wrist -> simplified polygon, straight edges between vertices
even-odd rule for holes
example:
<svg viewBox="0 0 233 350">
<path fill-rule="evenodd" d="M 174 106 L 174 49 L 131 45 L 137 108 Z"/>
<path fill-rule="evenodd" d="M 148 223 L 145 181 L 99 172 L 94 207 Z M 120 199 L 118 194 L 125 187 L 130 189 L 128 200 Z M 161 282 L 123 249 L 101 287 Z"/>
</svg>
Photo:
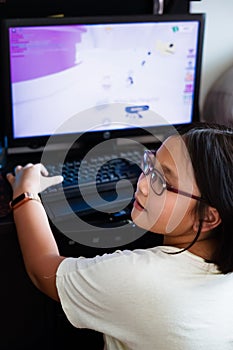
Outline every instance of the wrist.
<svg viewBox="0 0 233 350">
<path fill-rule="evenodd" d="M 29 201 L 31 200 L 35 200 L 41 203 L 41 200 L 38 194 L 36 193 L 28 192 L 24 192 L 19 195 L 15 197 L 15 195 L 13 199 L 9 204 L 9 205 L 12 210 L 17 208 Z"/>
</svg>

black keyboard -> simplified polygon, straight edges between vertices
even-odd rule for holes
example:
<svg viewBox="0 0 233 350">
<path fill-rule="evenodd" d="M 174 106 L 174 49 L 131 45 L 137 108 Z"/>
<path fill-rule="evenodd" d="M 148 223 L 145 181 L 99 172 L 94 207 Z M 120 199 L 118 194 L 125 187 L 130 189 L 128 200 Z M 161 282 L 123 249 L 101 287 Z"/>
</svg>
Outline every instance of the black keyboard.
<svg viewBox="0 0 233 350">
<path fill-rule="evenodd" d="M 99 193 L 114 189 L 119 180 L 129 180 L 134 185 L 136 184 L 138 177 L 141 172 L 140 166 L 142 154 L 138 151 L 130 151 L 126 152 L 120 152 L 116 154 L 107 155 L 107 154 L 83 160 L 84 161 L 77 160 L 67 161 L 63 164 L 58 164 L 54 165 L 48 164 L 46 166 L 50 176 L 55 175 L 63 175 L 64 179 L 63 184 L 52 186 L 42 193 L 46 194 L 46 198 L 55 198 L 61 191 L 65 191 L 67 198 L 70 198 L 78 195 L 83 190 L 90 192 L 96 187 Z"/>
<path fill-rule="evenodd" d="M 135 187 L 141 171 L 140 167 L 142 154 L 141 151 L 135 150 L 124 152 L 118 152 L 114 154 L 104 154 L 83 160 L 68 160 L 63 163 L 45 164 L 50 176 L 57 175 L 63 175 L 64 180 L 61 184 L 50 187 L 41 193 L 41 198 L 50 217 L 62 220 L 70 215 L 64 210 L 63 199 L 64 194 L 73 212 L 83 216 L 88 215 L 102 209 L 103 202 L 99 201 L 96 191 L 97 190 L 99 194 L 105 201 L 104 207 L 112 209 L 116 208 L 117 213 L 119 203 L 126 204 L 133 200 L 132 192 L 128 190 L 129 188 L 129 181 Z M 12 196 L 12 192 L 9 184 L 2 173 L 0 180 L 0 217 L 5 217 L 10 213 L 9 202 Z M 93 204 L 86 203 L 83 193 L 87 195 L 89 201 Z M 13 170 L 13 164 L 9 169 L 3 173 Z M 23 165 L 29 161 L 22 161 L 19 163 Z M 125 182 L 119 180 L 127 180 Z"/>
</svg>

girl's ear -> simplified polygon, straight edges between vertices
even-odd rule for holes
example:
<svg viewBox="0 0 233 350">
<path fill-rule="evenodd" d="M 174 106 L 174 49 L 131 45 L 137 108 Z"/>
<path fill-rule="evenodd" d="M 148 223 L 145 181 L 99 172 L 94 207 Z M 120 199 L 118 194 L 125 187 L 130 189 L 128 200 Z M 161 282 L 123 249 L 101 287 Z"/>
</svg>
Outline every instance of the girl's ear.
<svg viewBox="0 0 233 350">
<path fill-rule="evenodd" d="M 205 210 L 205 215 L 202 222 L 202 232 L 206 232 L 212 230 L 216 227 L 221 223 L 221 219 L 219 213 L 216 208 L 209 206 L 207 206 Z M 196 223 L 193 225 L 195 226 L 194 229 L 196 228 Z M 198 224 L 199 226 L 199 223 Z"/>
</svg>

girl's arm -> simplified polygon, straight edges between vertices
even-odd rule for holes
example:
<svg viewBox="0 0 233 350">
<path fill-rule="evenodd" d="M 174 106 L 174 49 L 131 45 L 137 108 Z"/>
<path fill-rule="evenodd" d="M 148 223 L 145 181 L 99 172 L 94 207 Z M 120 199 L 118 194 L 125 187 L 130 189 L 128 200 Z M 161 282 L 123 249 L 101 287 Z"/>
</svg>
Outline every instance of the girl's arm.
<svg viewBox="0 0 233 350">
<path fill-rule="evenodd" d="M 21 205 L 13 209 L 13 213 L 19 242 L 26 270 L 30 278 L 36 287 L 55 300 L 59 300 L 56 287 L 56 272 L 60 263 L 65 257 L 60 256 L 57 245 L 48 221 L 47 215 L 41 202 L 34 200 L 28 200 Z M 26 192 L 37 194 L 49 186 L 62 182 L 62 176 L 48 177 L 47 171 L 41 163 L 35 165 L 29 164 L 24 167 L 18 166 L 15 170 L 15 176 L 12 174 L 7 174 L 7 178 L 11 185 L 13 190 L 13 199 Z"/>
</svg>

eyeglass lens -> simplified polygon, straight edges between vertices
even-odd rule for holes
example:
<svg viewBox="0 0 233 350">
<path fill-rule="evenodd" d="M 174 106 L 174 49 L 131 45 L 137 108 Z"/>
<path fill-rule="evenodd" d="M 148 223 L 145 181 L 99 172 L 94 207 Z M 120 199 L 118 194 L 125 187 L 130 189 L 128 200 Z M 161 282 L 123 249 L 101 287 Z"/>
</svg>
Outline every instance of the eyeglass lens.
<svg viewBox="0 0 233 350">
<path fill-rule="evenodd" d="M 155 168 L 151 175 L 151 185 L 154 191 L 157 195 L 161 195 L 165 188 L 165 183 L 161 175 L 157 173 L 156 169 Z"/>
<path fill-rule="evenodd" d="M 151 173 L 151 177 L 150 182 L 151 180 L 151 186 L 153 190 L 157 195 L 161 195 L 166 187 L 165 182 L 161 174 L 154 168 L 154 164 L 152 158 L 154 156 L 152 152 L 148 151 L 149 152 L 146 151 L 143 156 L 142 169 L 145 175 L 147 175 L 150 173 Z"/>
</svg>

